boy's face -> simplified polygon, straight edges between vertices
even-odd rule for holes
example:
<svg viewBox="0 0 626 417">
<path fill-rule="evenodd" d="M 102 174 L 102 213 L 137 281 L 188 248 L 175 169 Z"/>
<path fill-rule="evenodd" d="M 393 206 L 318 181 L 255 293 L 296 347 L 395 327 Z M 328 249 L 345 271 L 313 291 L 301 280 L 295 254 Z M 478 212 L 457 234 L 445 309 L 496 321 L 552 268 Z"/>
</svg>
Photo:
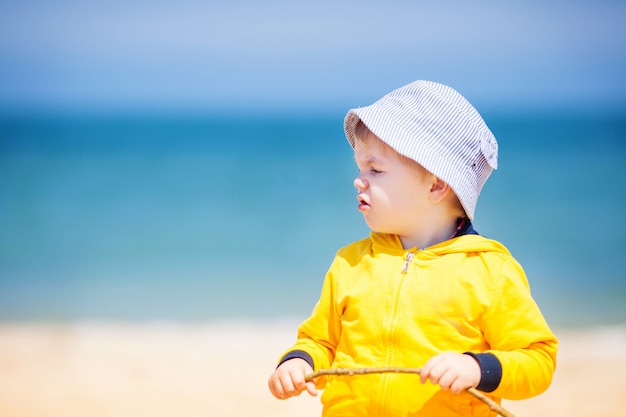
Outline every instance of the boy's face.
<svg viewBox="0 0 626 417">
<path fill-rule="evenodd" d="M 422 216 L 429 201 L 429 192 L 434 176 L 418 164 L 403 157 L 385 144 L 373 134 L 369 133 L 363 141 L 359 140 L 355 141 L 354 154 L 359 171 L 359 175 L 354 181 L 354 185 L 357 189 L 358 208 L 363 214 L 367 225 L 374 231 L 399 235 L 401 237 L 413 235 L 423 220 Z"/>
</svg>

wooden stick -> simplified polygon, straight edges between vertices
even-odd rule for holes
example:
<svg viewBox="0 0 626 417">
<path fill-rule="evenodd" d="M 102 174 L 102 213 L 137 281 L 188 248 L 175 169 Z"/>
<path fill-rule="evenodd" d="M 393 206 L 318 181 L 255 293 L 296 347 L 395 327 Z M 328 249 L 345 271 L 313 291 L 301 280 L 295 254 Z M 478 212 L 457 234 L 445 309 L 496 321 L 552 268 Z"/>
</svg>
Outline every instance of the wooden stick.
<svg viewBox="0 0 626 417">
<path fill-rule="evenodd" d="M 321 376 L 348 376 L 369 374 L 382 373 L 404 373 L 421 374 L 421 368 L 410 368 L 388 367 L 384 367 L 382 368 L 343 368 L 321 369 L 313 373 L 306 376 L 306 381 L 309 382 Z M 490 398 L 471 386 L 466 391 L 483 402 L 493 411 L 504 417 L 516 417 Z"/>
</svg>

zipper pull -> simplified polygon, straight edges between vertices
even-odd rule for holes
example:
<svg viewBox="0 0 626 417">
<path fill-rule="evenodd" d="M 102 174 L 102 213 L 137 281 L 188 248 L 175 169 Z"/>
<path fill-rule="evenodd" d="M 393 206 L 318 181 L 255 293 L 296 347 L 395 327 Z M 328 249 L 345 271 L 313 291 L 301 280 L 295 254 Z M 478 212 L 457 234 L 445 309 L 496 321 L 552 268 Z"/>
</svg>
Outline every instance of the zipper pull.
<svg viewBox="0 0 626 417">
<path fill-rule="evenodd" d="M 408 270 L 408 268 L 414 256 L 414 252 L 408 252 L 407 257 L 405 261 L 404 265 L 401 271 L 402 274 L 406 274 Z"/>
</svg>

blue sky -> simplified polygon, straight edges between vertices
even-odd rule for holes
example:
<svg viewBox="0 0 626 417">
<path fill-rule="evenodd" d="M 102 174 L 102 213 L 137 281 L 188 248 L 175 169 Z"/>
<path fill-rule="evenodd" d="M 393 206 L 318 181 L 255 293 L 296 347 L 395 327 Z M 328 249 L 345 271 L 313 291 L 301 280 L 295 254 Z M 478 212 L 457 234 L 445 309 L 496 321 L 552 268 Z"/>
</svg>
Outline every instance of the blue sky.
<svg viewBox="0 0 626 417">
<path fill-rule="evenodd" d="M 626 1 L 561 1 L 429 1 L 245 1 L 216 2 L 211 0 L 170 2 L 141 0 L 80 2 L 67 0 L 25 0 L 0 3 L 0 108 L 162 110 L 192 111 L 253 109 L 278 110 L 337 110 L 369 103 L 389 91 L 416 79 L 430 79 L 454 86 L 480 108 L 550 108 L 589 107 L 626 109 Z"/>
</svg>

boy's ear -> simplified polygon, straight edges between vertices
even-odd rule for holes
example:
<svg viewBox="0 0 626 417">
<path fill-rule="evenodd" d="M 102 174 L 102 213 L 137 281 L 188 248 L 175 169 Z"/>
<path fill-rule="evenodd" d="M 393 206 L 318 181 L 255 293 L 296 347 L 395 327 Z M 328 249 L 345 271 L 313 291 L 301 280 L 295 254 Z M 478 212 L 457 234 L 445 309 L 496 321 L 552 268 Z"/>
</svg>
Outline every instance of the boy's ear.
<svg viewBox="0 0 626 417">
<path fill-rule="evenodd" d="M 430 196 L 433 203 L 438 203 L 444 200 L 448 194 L 451 190 L 451 187 L 444 181 L 438 177 L 434 177 L 434 181 L 432 183 L 430 191 Z"/>
</svg>

